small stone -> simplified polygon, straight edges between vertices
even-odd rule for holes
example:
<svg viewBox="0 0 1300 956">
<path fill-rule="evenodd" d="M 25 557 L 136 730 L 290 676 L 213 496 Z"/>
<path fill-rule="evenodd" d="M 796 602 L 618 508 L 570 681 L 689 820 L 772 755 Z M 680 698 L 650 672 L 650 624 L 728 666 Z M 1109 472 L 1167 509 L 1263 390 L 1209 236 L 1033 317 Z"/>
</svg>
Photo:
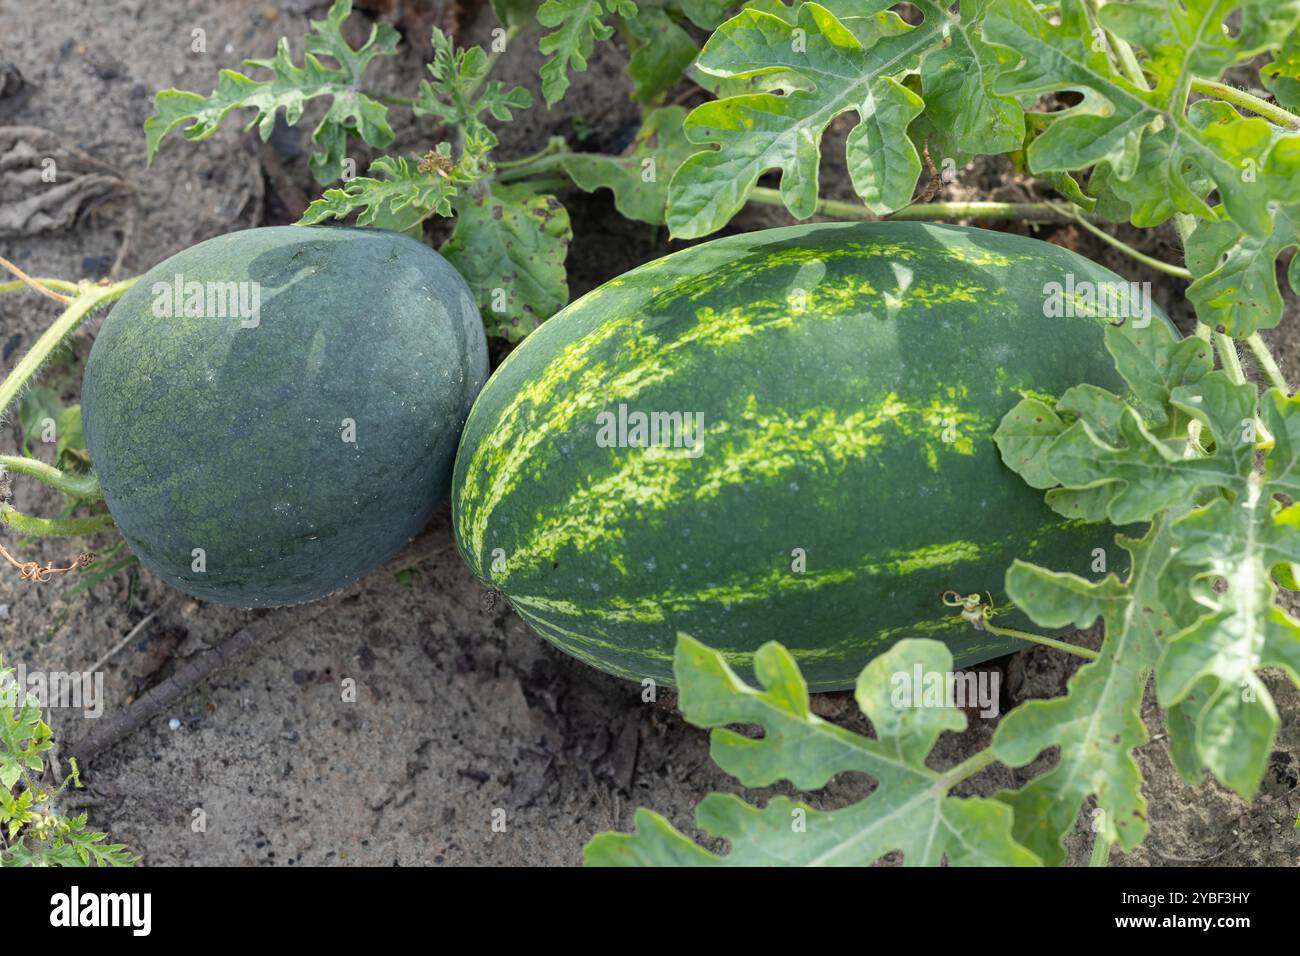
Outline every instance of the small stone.
<svg viewBox="0 0 1300 956">
<path fill-rule="evenodd" d="M 181 726 L 181 722 L 178 718 L 173 718 L 169 720 L 168 725 L 170 730 L 173 731 L 179 730 Z"/>
</svg>

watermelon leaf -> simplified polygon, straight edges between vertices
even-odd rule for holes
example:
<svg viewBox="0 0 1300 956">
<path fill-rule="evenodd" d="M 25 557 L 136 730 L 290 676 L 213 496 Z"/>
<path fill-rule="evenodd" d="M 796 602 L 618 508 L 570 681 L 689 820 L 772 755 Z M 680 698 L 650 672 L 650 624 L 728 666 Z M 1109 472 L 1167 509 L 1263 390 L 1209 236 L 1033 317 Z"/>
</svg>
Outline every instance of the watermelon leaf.
<svg viewBox="0 0 1300 956">
<path fill-rule="evenodd" d="M 578 187 L 590 193 L 604 186 L 613 191 L 616 209 L 625 217 L 660 226 L 665 222 L 669 182 L 674 172 L 692 149 L 683 132 L 682 123 L 687 111 L 683 107 L 670 106 L 648 111 L 629 151 L 622 156 L 576 153 L 564 155 L 561 166 Z"/>
<path fill-rule="evenodd" d="M 1280 105 L 1291 110 L 1300 109 L 1300 31 L 1293 31 L 1275 53 L 1271 61 L 1260 68 L 1262 82 L 1273 94 Z"/>
<path fill-rule="evenodd" d="M 626 70 L 633 83 L 633 96 L 639 103 L 646 104 L 654 102 L 680 79 L 698 53 L 696 43 L 668 12 L 663 3 L 651 3 L 641 2 L 636 17 L 626 20 L 629 43 L 634 49 Z"/>
<path fill-rule="evenodd" d="M 312 31 L 306 39 L 303 68 L 293 65 L 287 38 L 280 38 L 273 58 L 244 60 L 245 65 L 271 70 L 271 78 L 258 81 L 234 70 L 222 70 L 217 87 L 207 98 L 189 91 L 161 90 L 155 97 L 155 113 L 144 122 L 148 161 L 153 159 L 165 137 L 180 126 L 185 139 L 198 142 L 214 134 L 231 110 L 253 106 L 258 111 L 247 127 L 257 126 L 260 137 L 267 141 L 275 125 L 277 113 L 283 108 L 285 121 L 292 126 L 300 120 L 307 100 L 322 96 L 331 97 L 330 108 L 310 137 L 317 149 L 310 158 L 310 169 L 319 183 L 327 183 L 343 175 L 347 138 L 356 135 L 373 147 L 385 147 L 393 140 L 386 107 L 359 90 L 366 69 L 375 57 L 395 55 L 399 34 L 390 24 L 376 22 L 365 44 L 353 51 L 342 37 L 341 26 L 351 12 L 352 0 L 336 0 L 324 21 L 311 21 Z M 317 57 L 325 54 L 337 62 L 337 68 L 325 66 Z"/>
<path fill-rule="evenodd" d="M 12 668 L 0 666 L 0 855 L 0 868 L 19 866 L 132 866 L 138 859 L 122 844 L 106 844 L 107 833 L 89 830 L 86 813 L 66 818 L 57 812 L 54 799 L 70 785 L 82 786 L 75 757 L 71 762 L 71 772 L 57 789 L 46 788 L 39 780 L 45 769 L 44 754 L 55 746 L 51 730 L 44 720 L 38 696 L 26 691 Z"/>
<path fill-rule="evenodd" d="M 1150 90 L 1117 72 L 1102 43 L 1098 45 L 1088 9 L 1080 0 L 1061 0 L 1059 24 L 1052 23 L 1028 0 L 1008 0 L 990 6 L 983 25 L 986 39 L 1016 52 L 1015 65 L 1001 73 L 993 89 L 1003 95 L 1040 95 L 1070 90 L 1083 95 L 1079 104 L 1044 116 L 1048 126 L 1026 151 L 1032 173 L 1076 170 L 1099 163 L 1110 166 L 1113 184 L 1129 183 L 1124 195 L 1144 225 L 1153 225 L 1177 211 L 1210 220 L 1219 217 L 1203 197 L 1202 177 L 1212 182 L 1231 218 L 1249 235 L 1266 236 L 1272 228 L 1271 204 L 1284 197 L 1300 198 L 1298 185 L 1277 193 L 1283 177 L 1257 175 L 1274 147 L 1275 128 L 1261 117 L 1243 118 L 1226 104 L 1204 101 L 1186 107 L 1192 76 L 1217 79 L 1227 67 L 1279 42 L 1300 18 L 1300 6 L 1259 0 L 1243 3 L 1243 26 L 1235 37 L 1219 27 L 1225 4 L 1212 0 L 1194 0 L 1183 5 L 1109 4 L 1101 10 L 1102 25 L 1147 50 L 1146 68 L 1155 86 Z M 1147 140 L 1161 128 L 1174 131 L 1154 144 L 1156 162 L 1143 163 L 1143 151 L 1153 147 Z M 1297 168 L 1294 156 L 1286 161 L 1288 172 Z"/>
<path fill-rule="evenodd" d="M 507 27 L 520 27 L 531 24 L 535 18 L 537 3 L 533 0 L 491 0 L 492 9 L 498 20 Z"/>
<path fill-rule="evenodd" d="M 562 99 L 569 86 L 569 70 L 585 71 L 596 41 L 609 39 L 614 29 L 604 21 L 610 13 L 634 18 L 637 12 L 636 5 L 627 0 L 547 0 L 537 9 L 537 20 L 544 27 L 553 28 L 553 32 L 542 37 L 538 46 L 543 54 L 553 55 L 541 68 L 542 90 L 546 101 L 550 106 Z"/>
<path fill-rule="evenodd" d="M 1141 774 L 1131 751 L 1148 739 L 1140 710 L 1149 675 L 1160 657 L 1161 635 L 1176 630 L 1187 610 L 1169 597 L 1165 569 L 1170 559 L 1168 530 L 1159 523 L 1140 541 L 1120 538 L 1120 543 L 1133 557 L 1129 578 L 1122 583 L 1112 574 L 1096 584 L 1074 575 L 1055 573 L 1018 560 L 1007 573 L 1007 595 L 1039 625 L 1055 628 L 1091 626 L 1099 617 L 1106 621 L 1106 637 L 1098 659 L 1084 665 L 1070 679 L 1066 697 L 1026 702 L 1008 714 L 994 732 L 993 753 L 1012 768 L 1026 765 L 1051 746 L 1060 746 L 1060 759 L 1054 767 L 1019 789 L 997 795 L 1015 810 L 1014 837 L 1052 866 L 1065 860 L 1062 838 L 1073 828 L 1085 799 L 1094 795 L 1099 813 L 1093 817 L 1093 831 L 1126 850 L 1137 846 L 1147 833 L 1146 804 L 1141 792 Z"/>
<path fill-rule="evenodd" d="M 466 136 L 483 140 L 489 150 L 498 141 L 480 118 L 486 111 L 499 121 L 513 120 L 513 111 L 531 107 L 532 96 L 525 88 L 516 86 L 508 91 L 500 81 L 483 84 L 491 68 L 489 57 L 481 47 L 457 48 L 453 40 L 435 26 L 432 31 L 433 61 L 426 66 L 432 78 L 421 81 L 419 95 L 412 109 L 416 116 L 434 116 L 446 126 L 463 128 Z"/>
<path fill-rule="evenodd" d="M 1152 520 L 1154 530 L 1132 551 L 1134 568 L 1126 585 L 1094 584 L 1019 564 L 1008 573 L 1008 595 L 1036 622 L 1045 626 L 1083 625 L 1104 616 L 1108 638 L 1101 659 L 1079 670 L 1065 699 L 1023 707 L 1001 723 L 993 745 L 999 759 L 1017 766 L 1057 743 L 1063 756 L 1057 768 L 1006 799 L 1017 808 L 1017 836 L 1051 863 L 1048 847 L 1074 820 L 1063 808 L 1086 796 L 1085 779 L 1110 817 L 1108 836 L 1123 846 L 1133 845 L 1121 824 L 1134 818 L 1138 804 L 1127 798 L 1107 808 L 1100 786 L 1131 793 L 1131 768 L 1106 765 L 1114 757 L 1081 740 L 1082 714 L 1095 713 L 1098 732 L 1141 743 L 1135 728 L 1110 727 L 1121 709 L 1100 699 L 1114 693 L 1139 702 L 1148 671 L 1154 668 L 1158 700 L 1168 711 L 1171 752 L 1180 775 L 1195 782 L 1204 768 L 1248 800 L 1259 786 L 1278 727 L 1277 709 L 1256 671 L 1277 666 L 1300 685 L 1300 624 L 1277 604 L 1277 580 L 1291 581 L 1300 556 L 1300 506 L 1287 504 L 1300 493 L 1300 402 L 1274 389 L 1259 396 L 1254 385 L 1234 382 L 1227 371 L 1209 371 L 1208 345 L 1199 339 L 1180 340 L 1168 330 L 1124 343 L 1109 329 L 1106 342 L 1132 392 L 1125 401 L 1096 389 L 1086 402 L 1067 392 L 1054 411 L 1064 428 L 1050 420 L 1027 427 L 1026 416 L 1043 417 L 1038 399 L 1027 399 L 1004 418 L 997 437 L 1004 461 L 1036 488 L 1055 478 L 1047 502 L 1062 511 L 1053 494 L 1087 495 L 1091 518 L 1106 516 L 1115 524 Z M 1272 441 L 1261 467 L 1256 459 L 1260 423 Z"/>
<path fill-rule="evenodd" d="M 298 222 L 302 225 L 316 224 L 331 218 L 342 219 L 360 209 L 355 225 L 391 229 L 419 238 L 423 235 L 423 221 L 432 215 L 452 216 L 451 199 L 457 190 L 449 176 L 440 175 L 430 158 L 415 164 L 402 157 L 382 156 L 370 165 L 371 176 L 351 179 L 343 187 L 329 190 L 310 204 Z M 448 144 L 441 144 L 439 153 L 449 160 Z"/>
<path fill-rule="evenodd" d="M 52 732 L 42 719 L 41 709 L 37 698 L 19 686 L 14 679 L 12 669 L 0 669 L 0 786 L 7 789 L 15 786 L 25 772 L 40 774 L 44 769 L 44 761 L 40 755 L 53 747 Z"/>
<path fill-rule="evenodd" d="M 762 787 L 784 779 L 803 790 L 818 789 L 839 773 L 859 771 L 874 777 L 879 785 L 867 799 L 840 810 L 821 811 L 782 796 L 772 798 L 764 808 L 755 807 L 730 794 L 710 794 L 697 807 L 696 824 L 709 835 L 729 840 L 733 850 L 723 857 L 706 851 L 649 810 L 638 810 L 634 834 L 599 833 L 584 851 L 590 865 L 708 865 L 769 866 L 866 865 L 893 851 L 901 851 L 906 865 L 936 865 L 945 859 L 952 865 L 1035 865 L 1038 859 L 1011 838 L 1012 814 L 994 799 L 952 797 L 948 792 L 955 782 L 924 763 L 941 732 L 964 730 L 967 718 L 954 706 L 910 706 L 897 698 L 896 685 L 916 668 L 927 674 L 952 672 L 952 656 L 942 642 L 906 639 L 870 663 L 859 677 L 855 699 L 877 733 L 873 740 L 821 720 L 811 712 L 806 685 L 789 653 L 777 643 L 768 643 L 755 654 L 754 665 L 762 691 L 748 686 L 735 675 L 721 655 L 685 635 L 679 635 L 674 664 L 683 715 L 696 726 L 713 728 L 711 754 L 717 764 L 747 787 Z M 759 725 L 765 733 L 760 740 L 727 729 L 734 724 Z"/>
<path fill-rule="evenodd" d="M 460 191 L 452 201 L 457 220 L 451 236 L 439 250 L 466 280 L 475 295 L 487 332 L 517 342 L 568 302 L 565 259 L 572 233 L 567 212 L 554 196 L 534 193 L 524 185 L 483 184 Z"/>
<path fill-rule="evenodd" d="M 1276 261 L 1286 250 L 1300 246 L 1300 203 L 1288 203 L 1274 208 L 1275 229 L 1265 237 L 1250 236 L 1230 221 L 1200 222 L 1187 241 L 1187 263 L 1195 278 L 1187 293 L 1201 321 L 1236 337 L 1246 337 L 1259 329 L 1276 327 L 1283 316 L 1283 300 L 1277 277 Z M 1293 291 L 1300 295 L 1300 273 L 1293 267 L 1288 277 Z"/>
<path fill-rule="evenodd" d="M 921 63 L 920 78 L 927 119 L 932 126 L 942 155 L 963 164 L 971 155 L 1007 153 L 1018 148 L 1025 137 L 1025 117 L 1023 109 L 1014 97 L 996 94 L 992 88 L 992 78 L 1015 59 L 1009 50 L 985 42 L 977 29 L 990 0 L 962 0 L 959 21 L 951 26 L 950 43 L 932 49 Z"/>
<path fill-rule="evenodd" d="M 848 167 L 855 190 L 871 210 L 882 215 L 909 202 L 921 170 L 921 160 L 907 133 L 907 126 L 922 112 L 923 100 L 894 77 L 918 68 L 922 54 L 940 43 L 951 18 L 933 0 L 917 0 L 926 20 L 914 28 L 889 10 L 842 21 L 820 4 L 809 2 L 798 7 L 795 23 L 756 9 L 746 9 L 720 27 L 707 42 L 697 62 L 703 72 L 728 81 L 764 77 L 771 92 L 748 93 L 702 104 L 686 118 L 687 138 L 706 148 L 690 157 L 677 171 L 670 186 L 669 225 L 674 236 L 688 238 L 706 235 L 722 227 L 738 211 L 764 171 L 780 168 L 780 192 L 786 207 L 796 218 L 808 218 L 817 206 L 819 142 L 829 123 L 842 113 L 853 110 L 860 117 L 847 142 Z"/>
<path fill-rule="evenodd" d="M 1162 706 L 1177 705 L 1200 684 L 1208 695 L 1196 717 L 1195 746 L 1200 759 L 1221 781 L 1250 800 L 1262 777 L 1280 721 L 1270 695 L 1255 673 L 1261 667 L 1279 667 L 1300 685 L 1300 623 L 1276 604 L 1277 588 L 1271 577 L 1276 569 L 1300 561 L 1300 505 L 1283 506 L 1274 495 L 1293 495 L 1300 481 L 1295 442 L 1300 435 L 1300 399 L 1289 399 L 1272 389 L 1262 398 L 1261 415 L 1282 456 L 1270 456 L 1266 471 L 1251 471 L 1231 501 L 1221 497 L 1179 519 L 1171 528 L 1177 559 L 1198 603 L 1207 612 L 1190 627 L 1173 637 L 1157 671 L 1157 692 Z"/>
</svg>

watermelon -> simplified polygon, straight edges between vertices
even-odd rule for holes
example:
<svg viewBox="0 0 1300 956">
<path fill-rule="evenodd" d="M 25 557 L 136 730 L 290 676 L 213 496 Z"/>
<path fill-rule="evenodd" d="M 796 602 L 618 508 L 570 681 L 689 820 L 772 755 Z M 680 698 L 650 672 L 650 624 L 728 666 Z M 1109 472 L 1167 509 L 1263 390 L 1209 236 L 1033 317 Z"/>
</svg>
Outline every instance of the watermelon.
<svg viewBox="0 0 1300 956">
<path fill-rule="evenodd" d="M 222 235 L 184 250 L 151 269 L 116 303 L 95 340 L 83 377 L 82 398 L 86 443 L 113 519 L 141 563 L 172 585 L 200 598 L 244 608 L 294 604 L 320 597 L 371 571 L 420 531 L 446 492 L 461 427 L 488 370 L 486 343 L 480 317 L 467 284 L 436 251 L 399 233 L 351 228 L 268 227 Z"/>
<path fill-rule="evenodd" d="M 679 631 L 715 647 L 745 673 L 755 650 L 772 639 L 791 649 L 812 690 L 850 688 L 866 662 L 905 636 L 942 639 L 961 667 L 1026 645 L 975 629 L 941 601 L 945 591 L 990 593 L 1003 625 L 1028 627 L 1002 595 L 1005 570 L 1016 556 L 1095 579 L 1100 554 L 1119 559 L 1111 528 L 1063 519 L 1001 461 L 992 436 L 1002 416 L 1025 395 L 1052 396 L 1081 381 L 1124 391 L 1102 337 L 1119 295 L 1134 313 L 1142 301 L 1112 272 L 1056 245 L 981 229 L 895 222 L 803 225 L 719 239 L 642 266 L 581 297 L 531 335 L 501 366 L 478 397 L 464 430 L 452 481 L 453 522 L 460 553 L 481 580 L 500 591 L 536 632 L 573 656 L 620 677 L 670 683 L 673 648 Z M 1152 311 L 1121 324 L 1134 337 L 1165 317 Z"/>
</svg>

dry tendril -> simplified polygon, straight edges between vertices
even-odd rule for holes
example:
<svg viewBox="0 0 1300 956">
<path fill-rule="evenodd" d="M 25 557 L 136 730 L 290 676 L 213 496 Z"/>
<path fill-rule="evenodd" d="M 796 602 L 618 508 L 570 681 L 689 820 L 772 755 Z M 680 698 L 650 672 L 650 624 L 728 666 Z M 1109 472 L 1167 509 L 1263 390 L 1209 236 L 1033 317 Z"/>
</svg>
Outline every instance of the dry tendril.
<svg viewBox="0 0 1300 956">
<path fill-rule="evenodd" d="M 56 567 L 51 564 L 41 565 L 35 561 L 21 562 L 14 558 L 4 546 L 0 544 L 0 555 L 11 565 L 19 570 L 20 580 L 31 581 L 35 583 L 47 583 L 53 575 L 75 571 L 86 567 L 96 559 L 96 555 L 91 552 L 81 552 L 67 567 Z"/>
</svg>

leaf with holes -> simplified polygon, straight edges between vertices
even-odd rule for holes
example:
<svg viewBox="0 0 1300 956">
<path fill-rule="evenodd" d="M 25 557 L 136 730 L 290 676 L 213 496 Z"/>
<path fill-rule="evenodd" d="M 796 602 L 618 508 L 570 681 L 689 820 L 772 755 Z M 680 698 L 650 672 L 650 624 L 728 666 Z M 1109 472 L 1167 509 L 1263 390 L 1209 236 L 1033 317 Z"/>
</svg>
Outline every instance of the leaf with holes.
<svg viewBox="0 0 1300 956">
<path fill-rule="evenodd" d="M 441 251 L 463 276 L 475 294 L 488 332 L 517 342 L 568 302 L 564 262 L 572 234 L 567 212 L 554 196 L 534 193 L 522 186 L 496 184 L 460 192 L 453 201 L 457 224 Z"/>
</svg>

